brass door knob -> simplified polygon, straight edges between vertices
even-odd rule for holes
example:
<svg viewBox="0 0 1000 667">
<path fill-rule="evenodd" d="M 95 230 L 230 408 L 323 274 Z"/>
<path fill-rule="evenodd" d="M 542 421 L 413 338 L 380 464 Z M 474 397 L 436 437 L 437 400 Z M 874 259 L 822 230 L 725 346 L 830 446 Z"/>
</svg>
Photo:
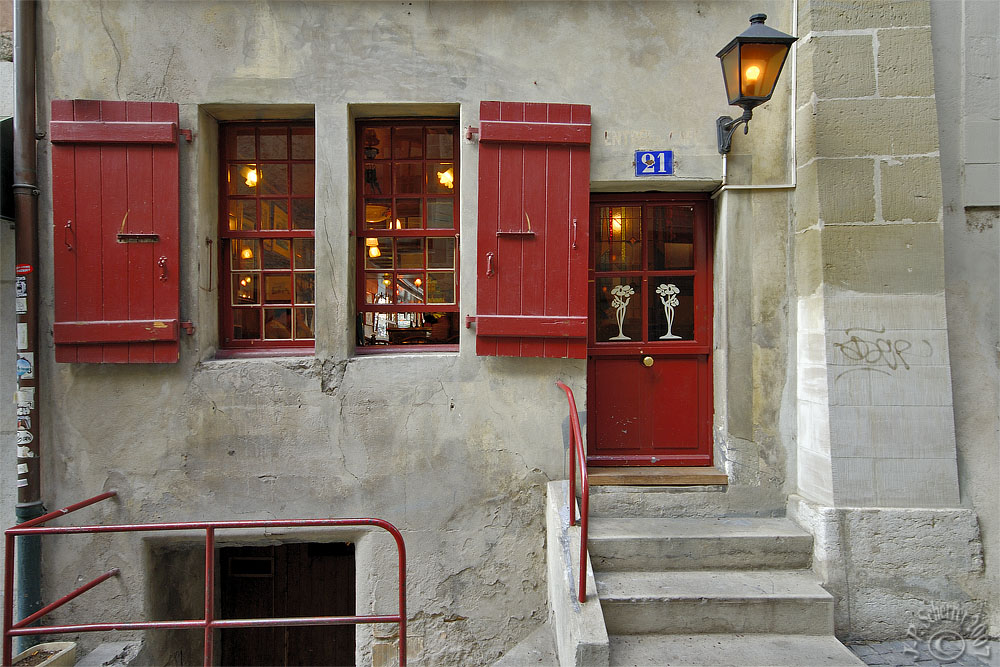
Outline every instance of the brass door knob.
<svg viewBox="0 0 1000 667">
<path fill-rule="evenodd" d="M 646 367 L 650 367 L 654 365 L 654 360 L 653 358 L 649 356 L 645 356 L 642 360 L 642 364 Z"/>
</svg>

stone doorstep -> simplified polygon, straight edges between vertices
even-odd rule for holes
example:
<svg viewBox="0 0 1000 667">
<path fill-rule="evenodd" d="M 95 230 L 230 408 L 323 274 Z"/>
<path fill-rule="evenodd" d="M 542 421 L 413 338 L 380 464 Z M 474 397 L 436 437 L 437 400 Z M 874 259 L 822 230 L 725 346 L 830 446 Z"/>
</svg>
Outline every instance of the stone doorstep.
<svg viewBox="0 0 1000 667">
<path fill-rule="evenodd" d="M 810 571 L 737 571 L 597 572 L 595 576 L 608 634 L 767 633 L 817 635 L 833 635 L 833 597 L 819 585 L 817 577 Z"/>
<path fill-rule="evenodd" d="M 724 486 L 728 484 L 728 476 L 713 467 L 594 467 L 588 469 L 588 478 L 591 486 L 706 486 L 719 485 Z"/>
<path fill-rule="evenodd" d="M 588 549 L 595 568 L 600 571 L 624 571 L 740 569 L 745 570 L 810 568 L 812 554 L 812 536 L 787 519 L 763 518 L 596 518 L 591 519 L 588 540 Z"/>
<path fill-rule="evenodd" d="M 672 665 L 726 667 L 854 667 L 865 664 L 857 658 L 842 644 L 831 636 L 759 634 L 755 635 L 730 634 L 654 635 L 612 635 L 610 639 L 611 665 Z"/>
</svg>

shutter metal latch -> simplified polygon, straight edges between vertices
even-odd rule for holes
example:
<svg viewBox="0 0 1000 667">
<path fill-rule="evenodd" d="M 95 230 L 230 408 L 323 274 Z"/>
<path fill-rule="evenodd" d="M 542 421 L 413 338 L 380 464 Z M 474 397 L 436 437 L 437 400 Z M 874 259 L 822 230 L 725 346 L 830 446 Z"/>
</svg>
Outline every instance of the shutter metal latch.
<svg viewBox="0 0 1000 667">
<path fill-rule="evenodd" d="M 474 137 L 474 135 L 478 135 L 480 129 L 471 125 L 467 127 L 465 137 L 467 140 L 472 141 Z"/>
<path fill-rule="evenodd" d="M 467 315 L 465 319 L 465 324 L 466 328 L 471 328 L 471 327 L 476 321 L 476 317 L 474 316 L 469 316 Z"/>
</svg>

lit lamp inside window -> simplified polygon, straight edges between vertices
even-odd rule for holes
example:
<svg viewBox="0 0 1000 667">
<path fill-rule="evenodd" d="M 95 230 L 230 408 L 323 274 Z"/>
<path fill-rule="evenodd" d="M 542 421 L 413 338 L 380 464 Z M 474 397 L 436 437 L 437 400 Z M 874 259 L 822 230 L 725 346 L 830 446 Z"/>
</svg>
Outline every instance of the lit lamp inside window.
<svg viewBox="0 0 1000 667">
<path fill-rule="evenodd" d="M 743 115 L 736 119 L 726 116 L 717 118 L 718 148 L 721 154 L 730 152 L 732 135 L 740 124 L 744 124 L 744 133 L 748 133 L 748 124 L 752 116 L 752 109 L 770 99 L 790 48 L 797 38 L 765 26 L 766 14 L 756 14 L 750 17 L 750 27 L 732 40 L 717 55 L 721 61 L 728 103 L 745 109 Z"/>
<path fill-rule="evenodd" d="M 365 244 L 368 249 L 368 253 L 369 257 L 373 258 L 377 258 L 381 256 L 378 240 L 377 238 L 365 238 Z"/>
<path fill-rule="evenodd" d="M 256 187 L 258 180 L 258 175 L 256 169 L 249 169 L 246 175 L 245 184 L 249 187 Z"/>
<path fill-rule="evenodd" d="M 450 189 L 454 189 L 454 177 L 453 168 L 450 168 L 443 172 L 437 172 L 437 176 L 439 180 L 440 184 Z"/>
</svg>

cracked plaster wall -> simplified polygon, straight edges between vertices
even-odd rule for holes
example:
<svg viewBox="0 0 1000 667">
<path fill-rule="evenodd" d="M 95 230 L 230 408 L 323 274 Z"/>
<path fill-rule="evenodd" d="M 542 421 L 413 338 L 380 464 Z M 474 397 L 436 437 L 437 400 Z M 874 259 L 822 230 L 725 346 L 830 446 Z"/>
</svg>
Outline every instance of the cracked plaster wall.
<svg viewBox="0 0 1000 667">
<path fill-rule="evenodd" d="M 179 364 L 156 367 L 54 364 L 51 349 L 51 209 L 48 144 L 40 143 L 42 331 L 44 497 L 49 507 L 62 506 L 107 488 L 118 488 L 120 499 L 81 514 L 80 521 L 137 522 L 176 520 L 377 515 L 403 529 L 409 555 L 410 651 L 415 664 L 486 664 L 546 619 L 543 516 L 545 481 L 565 477 L 564 439 L 565 399 L 552 383 L 566 380 L 585 401 L 584 361 L 477 358 L 472 331 L 463 330 L 460 353 L 353 357 L 352 118 L 393 111 L 458 114 L 462 127 L 477 123 L 480 99 L 585 102 L 593 107 L 592 177 L 594 190 L 665 189 L 706 190 L 720 179 L 714 127 L 704 108 L 727 109 L 721 85 L 713 49 L 691 35 L 713 35 L 713 47 L 746 28 L 746 16 L 764 9 L 775 27 L 788 30 L 788 4 L 779 2 L 725 3 L 370 2 L 87 2 L 40 4 L 39 127 L 47 124 L 50 99 L 174 100 L 195 141 L 181 146 L 181 317 L 194 320 L 197 332 L 183 340 Z M 284 113 L 311 113 L 316 120 L 317 334 L 315 358 L 215 360 L 217 307 L 206 238 L 216 238 L 217 119 Z M 740 498 L 755 498 L 754 511 L 779 511 L 794 480 L 788 353 L 787 195 L 724 195 L 718 206 L 716 304 L 716 452 Z M 139 538 L 74 538 L 46 551 L 47 593 L 68 586 L 80 573 L 79 553 L 92 553 L 95 566 L 121 566 L 123 576 L 67 606 L 63 619 L 91 610 L 111 617 L 149 610 L 163 583 L 145 579 L 150 547 Z M 755 121 L 752 135 L 736 137 L 730 177 L 744 183 L 784 181 L 786 152 L 787 94 L 779 92 Z M 394 563 L 383 537 L 363 537 L 358 542 L 358 610 L 392 611 Z M 475 313 L 476 146 L 461 143 L 462 313 Z M 637 183 L 632 177 L 631 152 L 655 145 L 675 150 L 676 179 Z M 390 628 L 358 629 L 360 657 L 379 665 L 391 650 Z"/>
</svg>

